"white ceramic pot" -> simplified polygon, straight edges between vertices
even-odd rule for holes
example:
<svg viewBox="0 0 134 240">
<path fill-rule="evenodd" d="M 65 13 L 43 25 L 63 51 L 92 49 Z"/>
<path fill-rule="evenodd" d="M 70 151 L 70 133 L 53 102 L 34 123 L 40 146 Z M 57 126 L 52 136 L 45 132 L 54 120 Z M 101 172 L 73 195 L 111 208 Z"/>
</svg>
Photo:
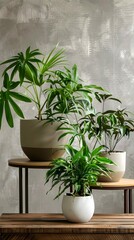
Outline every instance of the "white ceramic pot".
<svg viewBox="0 0 134 240">
<path fill-rule="evenodd" d="M 105 165 L 114 172 L 112 172 L 108 175 L 111 177 L 103 176 L 99 177 L 99 181 L 106 182 L 118 182 L 124 175 L 126 168 L 126 152 L 113 152 L 107 153 L 109 152 L 104 152 L 100 155 L 103 156 L 104 156 L 112 160 L 115 164 L 116 165 Z"/>
<path fill-rule="evenodd" d="M 93 216 L 95 207 L 94 202 L 93 196 L 92 194 L 89 196 L 76 196 L 78 197 L 66 195 L 63 196 L 62 205 L 62 210 L 64 215 L 67 220 L 71 222 L 82 223 L 88 222 L 92 217 Z"/>
<path fill-rule="evenodd" d="M 64 153 L 63 145 L 66 144 L 66 138 L 62 138 L 59 142 L 58 140 L 59 136 L 64 132 L 62 131 L 56 131 L 57 127 L 59 126 L 59 122 L 43 124 L 46 122 L 35 119 L 33 120 L 24 120 L 24 119 L 20 121 L 20 136 L 21 146 L 24 152 L 31 161 L 51 161 L 51 160 L 62 156 Z"/>
</svg>

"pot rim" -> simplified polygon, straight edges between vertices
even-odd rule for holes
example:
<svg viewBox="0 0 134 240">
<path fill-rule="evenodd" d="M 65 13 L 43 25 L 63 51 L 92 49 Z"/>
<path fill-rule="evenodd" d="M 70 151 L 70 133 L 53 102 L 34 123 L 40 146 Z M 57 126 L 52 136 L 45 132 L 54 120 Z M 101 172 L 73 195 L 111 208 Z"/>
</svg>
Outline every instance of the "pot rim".
<svg viewBox="0 0 134 240">
<path fill-rule="evenodd" d="M 111 155 L 109 154 L 114 154 L 119 153 L 117 154 L 126 153 L 126 151 L 103 151 L 100 153 L 105 153 Z"/>
<path fill-rule="evenodd" d="M 72 198 L 70 197 L 75 198 L 88 198 L 93 196 L 92 192 L 90 195 L 84 196 L 79 196 L 71 195 L 70 193 L 66 193 L 65 195 L 64 193 L 64 197 L 68 197 Z"/>
</svg>

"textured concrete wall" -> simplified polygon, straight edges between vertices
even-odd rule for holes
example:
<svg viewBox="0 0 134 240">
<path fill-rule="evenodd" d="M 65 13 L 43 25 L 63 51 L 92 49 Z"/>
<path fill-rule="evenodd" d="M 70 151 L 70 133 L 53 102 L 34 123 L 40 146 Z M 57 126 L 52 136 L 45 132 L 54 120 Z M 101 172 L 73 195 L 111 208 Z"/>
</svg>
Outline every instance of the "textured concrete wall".
<svg viewBox="0 0 134 240">
<path fill-rule="evenodd" d="M 134 0 L 37 0 L 0 0 L 0 60 L 3 60 L 19 51 L 24 49 L 30 45 L 32 48 L 40 48 L 42 51 L 49 50 L 59 42 L 61 47 L 66 48 L 67 53 L 67 57 L 71 64 L 74 63 L 78 64 L 81 77 L 87 82 L 101 85 L 113 93 L 116 97 L 120 97 L 123 101 L 125 107 L 127 106 L 132 112 L 134 109 L 134 103 L 133 99 L 134 89 L 134 20 Z M 15 129 L 9 129 L 5 121 L 0 132 L 0 213 L 5 212 L 18 212 L 18 173 L 17 169 L 8 167 L 7 160 L 14 157 L 23 156 L 19 143 L 19 120 L 15 117 Z M 40 170 L 30 170 L 30 211 L 35 212 L 57 212 L 61 211 L 61 199 L 56 201 L 51 200 L 55 197 L 55 192 L 51 192 L 48 196 L 45 195 L 49 186 L 44 187 L 44 171 Z M 123 192 L 97 191 L 94 193 L 96 205 L 96 212 L 123 212 Z M 130 141 L 125 141 L 121 144 L 122 148 L 127 150 L 127 166 L 126 177 L 134 178 L 133 163 L 134 149 L 133 145 L 134 137 L 133 135 Z M 32 109 L 25 107 L 26 116 L 30 117 L 29 111 Z"/>
</svg>

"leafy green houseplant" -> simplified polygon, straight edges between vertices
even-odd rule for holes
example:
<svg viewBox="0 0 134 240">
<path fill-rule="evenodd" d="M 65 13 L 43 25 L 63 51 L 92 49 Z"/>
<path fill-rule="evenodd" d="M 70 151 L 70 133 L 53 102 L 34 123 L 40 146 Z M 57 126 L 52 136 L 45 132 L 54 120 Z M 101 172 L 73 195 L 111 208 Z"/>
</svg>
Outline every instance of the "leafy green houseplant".
<svg viewBox="0 0 134 240">
<path fill-rule="evenodd" d="M 105 146 L 105 150 L 102 154 L 109 158 L 110 158 L 114 161 L 116 165 L 113 165 L 112 168 L 113 172 L 110 175 L 111 179 L 106 177 L 102 178 L 103 181 L 119 181 L 123 176 L 125 172 L 126 162 L 126 152 L 119 151 L 118 145 L 121 140 L 126 137 L 129 137 L 130 135 L 134 130 L 134 120 L 131 118 L 132 114 L 130 113 L 125 109 L 109 109 L 105 110 L 105 106 L 108 101 L 111 100 L 117 101 L 121 103 L 120 99 L 113 98 L 111 94 L 100 94 L 99 96 L 98 94 L 98 99 L 102 104 L 102 111 L 91 115 L 87 115 L 84 119 L 87 125 L 87 129 L 89 140 L 93 139 L 95 143 L 95 147 L 97 143 Z"/>
<path fill-rule="evenodd" d="M 65 67 L 64 71 L 53 69 L 66 64 L 64 57 L 64 49 L 59 50 L 53 49 L 48 55 L 44 56 L 38 49 L 32 50 L 29 47 L 24 54 L 21 52 L 5 61 L 0 64 L 3 65 L 8 65 L 5 69 L 3 73 L 3 85 L 0 92 L 0 104 L 1 108 L 0 117 L 0 128 L 2 123 L 2 117 L 5 109 L 6 119 L 10 127 L 14 126 L 12 114 L 12 108 L 19 117 L 24 118 L 23 110 L 15 103 L 16 99 L 20 101 L 28 102 L 32 102 L 35 106 L 37 113 L 35 117 L 40 120 L 49 116 L 50 117 L 54 114 L 67 114 L 73 112 L 77 112 L 81 110 L 83 106 L 91 106 L 92 99 L 91 97 L 92 93 L 92 89 L 98 89 L 102 90 L 102 88 L 94 85 L 84 85 L 80 79 L 78 75 L 77 67 L 75 64 L 71 69 L 71 70 Z M 37 56 L 42 56 L 42 59 L 41 59 Z M 25 91 L 25 95 L 21 93 Z"/>
<path fill-rule="evenodd" d="M 23 111 L 19 105 L 16 101 L 22 101 L 26 103 L 26 104 L 31 102 L 34 104 L 37 111 L 34 121 L 29 119 L 29 121 L 21 121 L 20 129 L 21 135 L 21 145 L 24 152 L 30 159 L 35 161 L 37 160 L 44 161 L 44 155 L 47 160 L 53 156 L 51 155 L 57 156 L 54 152 L 58 152 L 59 146 L 57 143 L 55 147 L 55 141 L 48 145 L 46 144 L 46 140 L 43 136 L 46 131 L 43 126 L 45 124 L 42 122 L 44 110 L 47 100 L 47 95 L 45 96 L 45 91 L 47 87 L 47 83 L 50 78 L 56 75 L 52 70 L 60 65 L 65 64 L 64 55 L 64 51 L 62 48 L 61 50 L 53 49 L 48 55 L 44 55 L 37 49 L 31 51 L 30 47 L 26 49 L 25 53 L 21 52 L 7 60 L 1 63 L 1 65 L 5 64 L 7 65 L 3 73 L 3 85 L 0 92 L 0 126 L 1 128 L 4 112 L 6 117 L 7 122 L 10 127 L 14 127 L 13 110 L 20 118 L 24 118 Z M 53 133 L 57 127 L 57 122 L 52 128 L 50 133 L 51 139 L 58 137 L 56 136 L 53 137 Z M 46 128 L 47 129 L 51 127 L 49 124 Z M 49 135 L 49 132 L 46 133 Z M 48 152 L 48 155 L 45 154 Z M 46 148 L 43 147 L 46 146 Z"/>
<path fill-rule="evenodd" d="M 85 139 L 85 135 L 89 142 L 89 146 L 94 149 L 97 146 L 103 145 L 104 149 L 100 154 L 111 159 L 115 164 L 108 167 L 113 171 L 108 176 L 104 176 L 103 172 L 101 177 L 98 181 L 119 181 L 123 176 L 125 172 L 126 166 L 126 152 L 122 151 L 118 148 L 117 148 L 122 139 L 128 138 L 134 130 L 134 121 L 132 117 L 131 119 L 132 114 L 125 109 L 108 109 L 107 105 L 108 101 L 112 101 L 117 102 L 121 104 L 121 102 L 119 99 L 115 98 L 109 93 L 105 93 L 94 92 L 95 96 L 97 100 L 101 103 L 102 107 L 102 111 L 97 111 L 97 108 L 92 109 L 88 109 L 84 116 L 81 117 L 78 121 L 74 123 L 70 122 L 68 126 L 68 120 L 64 121 L 64 124 L 59 127 L 62 131 L 65 125 L 67 131 L 64 135 L 69 133 L 71 135 L 70 142 L 71 145 L 77 137 L 81 137 L 81 139 Z"/>
<path fill-rule="evenodd" d="M 49 78 L 54 74 L 51 70 L 59 65 L 61 65 L 65 62 L 63 53 L 65 53 L 63 49 L 57 51 L 54 48 L 48 55 L 44 56 L 38 49 L 32 50 L 28 47 L 24 54 L 21 52 L 5 61 L 0 64 L 2 65 L 4 64 L 9 65 L 5 69 L 3 73 L 3 86 L 0 92 L 0 104 L 1 108 L 0 117 L 0 127 L 2 123 L 2 118 L 4 110 L 5 110 L 6 119 L 10 127 L 13 127 L 14 125 L 12 114 L 12 108 L 20 118 L 25 118 L 22 110 L 19 106 L 15 101 L 17 100 L 27 102 L 31 102 L 36 106 L 37 112 L 36 118 L 41 120 L 44 111 L 44 107 L 46 103 L 46 99 L 42 99 L 44 92 L 46 89 L 46 84 Z M 39 59 L 39 56 L 42 56 L 42 59 Z M 26 95 L 21 93 L 25 91 Z"/>
<path fill-rule="evenodd" d="M 17 102 L 17 101 L 21 101 L 34 104 L 37 111 L 34 121 L 33 119 L 28 121 L 22 120 L 21 123 L 21 143 L 23 150 L 28 157 L 33 160 L 37 160 L 37 158 L 42 157 L 38 160 L 43 161 L 42 156 L 45 156 L 47 160 L 57 157 L 58 150 L 65 142 L 58 141 L 59 134 L 62 135 L 62 132 L 56 133 L 56 129 L 58 128 L 59 122 L 65 119 L 69 119 L 70 115 L 74 114 L 75 118 L 83 114 L 85 110 L 92 109 L 92 102 L 96 89 L 103 90 L 102 88 L 94 85 L 84 85 L 78 75 L 77 67 L 75 64 L 70 70 L 66 67 L 62 70 L 57 69 L 57 67 L 65 66 L 66 62 L 64 56 L 64 50 L 53 49 L 48 55 L 43 55 L 38 49 L 32 50 L 28 47 L 24 53 L 20 52 L 16 55 L 1 63 L 1 65 L 7 65 L 3 73 L 3 85 L 0 91 L 0 128 L 1 126 L 4 113 L 5 113 L 6 119 L 10 127 L 14 127 L 13 110 L 20 118 L 24 118 L 23 111 Z M 44 141 L 45 132 L 47 137 L 49 136 L 49 145 L 47 145 L 48 139 Z M 37 134 L 42 132 L 42 138 Z M 51 134 L 50 132 L 45 129 L 51 129 Z M 52 145 L 50 143 L 54 140 Z"/>
<path fill-rule="evenodd" d="M 94 212 L 94 203 L 92 193 L 92 186 L 97 184 L 98 177 L 102 172 L 107 175 L 108 171 L 104 164 L 112 164 L 112 161 L 110 159 L 100 156 L 100 153 L 103 147 L 99 147 L 91 151 L 89 149 L 87 145 L 83 145 L 77 149 L 69 144 L 65 146 L 66 152 L 66 158 L 60 158 L 53 160 L 51 167 L 46 174 L 46 184 L 51 178 L 52 182 L 52 186 L 50 190 L 51 190 L 57 185 L 59 185 L 59 191 L 55 198 L 59 197 L 63 193 L 69 188 L 71 188 L 71 193 L 69 193 L 63 197 L 62 207 L 63 213 L 67 219 L 67 220 L 75 222 L 84 222 L 89 221 L 92 216 Z"/>
</svg>

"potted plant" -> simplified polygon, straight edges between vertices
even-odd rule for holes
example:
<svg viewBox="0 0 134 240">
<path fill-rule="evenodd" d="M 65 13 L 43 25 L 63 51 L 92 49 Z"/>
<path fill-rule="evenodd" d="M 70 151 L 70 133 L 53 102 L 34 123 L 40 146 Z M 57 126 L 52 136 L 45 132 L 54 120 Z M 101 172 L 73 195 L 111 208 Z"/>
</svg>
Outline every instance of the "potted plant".
<svg viewBox="0 0 134 240">
<path fill-rule="evenodd" d="M 103 147 L 101 146 L 91 151 L 89 149 L 85 142 L 81 138 L 81 142 L 83 142 L 82 146 L 77 149 L 73 147 L 73 146 L 69 144 L 65 146 L 66 153 L 66 157 L 53 160 L 51 168 L 47 171 L 46 176 L 46 184 L 51 178 L 52 182 L 51 188 L 49 191 L 53 189 L 57 184 L 59 187 L 59 191 L 55 198 L 57 198 L 69 188 L 71 189 L 71 192 L 66 193 L 63 197 L 62 204 L 62 210 L 65 217 L 68 221 L 73 222 L 88 222 L 94 214 L 94 201 L 92 193 L 92 186 L 97 184 L 98 177 L 102 172 L 107 175 L 108 173 L 106 166 L 103 164 L 112 164 L 111 160 L 104 157 L 100 156 L 100 153 Z"/>
<path fill-rule="evenodd" d="M 115 164 L 116 165 L 110 166 L 110 168 L 113 172 L 110 173 L 109 176 L 103 176 L 103 173 L 102 176 L 98 179 L 101 181 L 111 181 L 115 182 L 120 180 L 124 175 L 126 167 L 126 152 L 122 151 L 121 151 L 117 148 L 119 143 L 123 138 L 127 137 L 131 136 L 130 135 L 134 130 L 134 120 L 129 116 L 133 115 L 125 109 L 107 110 L 105 110 L 105 105 L 107 101 L 112 100 L 117 101 L 121 103 L 120 99 L 113 98 L 111 94 L 98 94 L 98 99 L 102 104 L 102 111 L 95 114 L 90 115 L 92 114 L 86 116 L 84 119 L 88 126 L 87 127 L 88 136 L 90 140 L 94 138 L 95 143 L 95 147 L 98 143 L 105 146 L 105 150 L 100 154 L 111 159 Z"/>
<path fill-rule="evenodd" d="M 2 124 L 2 120 L 4 112 L 6 117 L 7 122 L 10 127 L 14 127 L 14 124 L 12 112 L 13 110 L 20 118 L 24 118 L 23 112 L 19 105 L 16 101 L 22 101 L 26 103 L 32 102 L 35 106 L 37 113 L 34 119 L 30 119 L 26 121 L 21 121 L 20 127 L 21 137 L 21 145 L 24 152 L 31 160 L 40 160 L 38 161 L 48 160 L 52 158 L 52 156 L 59 156 L 62 142 L 54 141 L 58 138 L 56 133 L 57 123 L 45 126 L 42 118 L 47 97 L 44 96 L 44 91 L 46 88 L 47 80 L 55 73 L 51 72 L 53 68 L 65 63 L 64 56 L 64 49 L 58 50 L 55 47 L 48 55 L 44 56 L 38 49 L 31 50 L 30 47 L 26 49 L 25 53 L 21 52 L 7 60 L 1 63 L 1 65 L 6 64 L 7 66 L 3 73 L 3 85 L 0 92 L 0 128 Z M 51 143 L 47 141 L 44 133 L 47 133 L 47 139 L 49 135 L 50 137 Z M 40 60 L 39 56 L 43 57 Z M 26 94 L 22 93 L 25 92 Z"/>
<path fill-rule="evenodd" d="M 63 146 L 67 140 L 63 138 L 58 141 L 59 135 L 63 135 L 64 131 L 56 131 L 62 119 L 67 118 L 73 113 L 75 115 L 82 115 L 83 112 L 88 109 L 92 109 L 92 95 L 94 95 L 95 89 L 103 91 L 104 90 L 100 87 L 92 85 L 84 85 L 78 75 L 76 64 L 70 69 L 65 67 L 63 71 L 55 68 L 65 65 L 64 53 L 64 49 L 58 50 L 55 48 L 47 55 L 44 56 L 38 49 L 31 50 L 30 47 L 26 49 L 25 53 L 21 52 L 5 61 L 0 64 L 3 65 L 7 65 L 3 73 L 3 85 L 0 91 L 0 126 L 1 128 L 4 111 L 5 112 L 6 120 L 10 127 L 14 126 L 12 110 L 21 118 L 25 118 L 22 109 L 16 101 L 22 101 L 26 103 L 32 102 L 35 106 L 37 112 L 35 119 L 21 120 L 20 128 L 21 136 L 21 146 L 26 155 L 33 161 L 42 161 L 46 160 L 48 161 L 63 154 Z"/>
</svg>

